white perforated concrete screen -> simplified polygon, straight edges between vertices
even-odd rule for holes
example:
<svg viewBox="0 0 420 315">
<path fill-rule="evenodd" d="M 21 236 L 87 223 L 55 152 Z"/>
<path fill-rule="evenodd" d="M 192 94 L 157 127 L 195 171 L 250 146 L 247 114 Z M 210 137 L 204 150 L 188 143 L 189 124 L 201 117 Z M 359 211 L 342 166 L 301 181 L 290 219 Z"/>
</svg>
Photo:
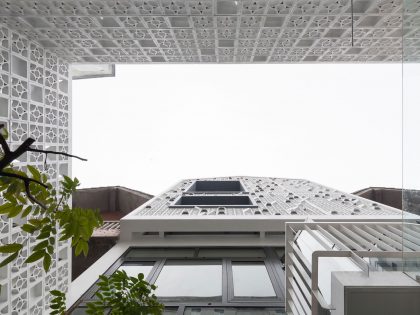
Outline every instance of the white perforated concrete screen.
<svg viewBox="0 0 420 315">
<path fill-rule="evenodd" d="M 307 180 L 299 179 L 244 177 L 227 177 L 223 178 L 197 179 L 184 180 L 165 193 L 153 199 L 150 203 L 131 213 L 128 217 L 141 216 L 175 216 L 180 215 L 193 216 L 214 215 L 223 216 L 227 215 L 244 216 L 254 215 L 263 216 L 271 215 L 304 217 L 313 216 L 327 216 L 331 218 L 342 215 L 355 217 L 369 215 L 375 216 L 392 215 L 402 215 L 400 210 L 331 188 Z M 196 190 L 197 182 L 219 182 L 215 190 L 207 188 Z M 242 187 L 224 189 L 220 182 L 239 182 Z"/>
<path fill-rule="evenodd" d="M 32 136 L 36 141 L 33 146 L 40 149 L 48 149 L 69 152 L 69 120 L 70 110 L 68 70 L 67 63 L 26 36 L 9 28 L 2 24 L 0 28 L 0 122 L 5 123 L 10 132 L 9 143 L 13 150 L 27 138 Z M 50 298 L 49 292 L 54 289 L 67 290 L 67 286 L 70 280 L 70 251 L 68 243 L 56 241 L 56 253 L 52 263 L 51 271 L 47 274 L 43 271 L 42 262 L 30 264 L 23 264 L 24 259 L 28 256 L 29 249 L 36 245 L 35 239 L 22 232 L 19 227 L 15 227 L 14 222 L 23 220 L 19 217 L 12 219 L 0 216 L 0 242 L 4 244 L 17 242 L 25 245 L 22 256 L 9 265 L 0 269 L 0 283 L 1 287 L 0 302 L 0 314 L 28 314 L 32 315 L 47 314 Z M 57 185 L 59 174 L 70 174 L 70 161 L 65 157 L 48 156 L 48 160 L 44 163 L 45 156 L 32 152 L 24 155 L 18 161 L 14 161 L 14 165 L 25 172 L 27 164 L 33 165 L 45 172 L 53 185 Z M 0 199 L 0 205 L 4 201 Z"/>
<path fill-rule="evenodd" d="M 235 63 L 363 62 L 398 62 L 402 55 L 402 0 L 354 0 L 353 9 L 350 0 L 153 0 L 146 1 L 134 0 L 78 0 L 66 1 L 0 0 L 1 22 L 37 41 L 48 50 L 70 62 L 137 63 L 182 63 L 186 62 Z M 417 52 L 419 45 L 417 16 L 420 4 L 414 0 L 406 12 L 404 32 L 406 36 L 414 39 L 405 43 L 408 52 L 410 47 Z M 415 56 L 410 56 L 410 60 L 416 60 Z"/>
<path fill-rule="evenodd" d="M 13 149 L 28 136 L 36 138 L 35 147 L 70 152 L 71 86 L 68 74 L 68 63 L 293 63 L 355 62 L 364 63 L 401 61 L 403 55 L 405 60 L 418 62 L 420 58 L 419 1 L 408 1 L 403 11 L 402 0 L 353 0 L 353 7 L 350 0 L 86 0 L 0 0 L 0 122 L 5 122 L 10 132 L 10 142 Z M 235 199 L 193 198 L 176 199 L 193 183 L 189 180 L 155 199 L 140 211 L 132 214 L 142 220 L 147 216 L 157 216 L 230 215 L 276 216 L 347 215 L 399 215 L 399 211 L 304 180 L 240 177 L 244 190 L 234 193 Z M 0 270 L 0 314 L 42 314 L 48 312 L 49 291 L 56 288 L 65 291 L 69 281 L 70 251 L 68 243 L 56 242 L 56 254 L 51 272 L 45 275 L 39 264 L 23 264 L 23 258 Z M 59 174 L 71 174 L 71 161 L 64 157 L 49 156 L 46 164 L 40 154 L 29 153 L 14 164 L 24 171 L 27 164 L 35 165 L 46 172 L 53 183 L 58 184 Z M 25 256 L 35 241 L 14 228 L 14 221 L 0 217 L 0 242 L 6 243 L 23 241 L 26 247 Z M 405 37 L 403 54 L 402 39 L 403 32 Z M 215 207 L 221 200 L 225 205 Z"/>
</svg>

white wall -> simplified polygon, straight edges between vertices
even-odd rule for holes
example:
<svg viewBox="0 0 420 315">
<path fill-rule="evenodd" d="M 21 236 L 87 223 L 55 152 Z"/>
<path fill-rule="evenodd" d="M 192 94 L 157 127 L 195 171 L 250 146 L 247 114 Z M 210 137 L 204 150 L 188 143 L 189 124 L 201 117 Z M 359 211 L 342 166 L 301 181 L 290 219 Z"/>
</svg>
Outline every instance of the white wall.
<svg viewBox="0 0 420 315">
<path fill-rule="evenodd" d="M 38 148 L 69 151 L 70 135 L 69 120 L 71 115 L 67 65 L 53 55 L 48 53 L 34 42 L 0 24 L 0 122 L 6 123 L 10 133 L 10 145 L 13 150 L 26 138 L 31 137 L 36 140 L 34 145 Z M 13 227 L 14 220 L 20 219 L 6 219 L 3 215 L 0 219 L 0 242 L 5 243 L 19 242 L 25 245 L 22 255 L 12 263 L 0 270 L 0 283 L 1 287 L 0 314 L 29 314 L 34 315 L 48 313 L 50 297 L 49 292 L 54 289 L 65 291 L 70 280 L 70 248 L 68 242 L 56 242 L 56 255 L 49 273 L 45 274 L 42 267 L 42 261 L 32 264 L 23 264 L 31 249 L 36 243 L 34 239 L 21 232 L 19 227 Z M 21 160 L 13 162 L 15 166 L 24 171 L 27 164 L 33 165 L 46 172 L 52 184 L 57 185 L 59 178 L 59 174 L 70 174 L 70 161 L 66 158 L 60 158 L 50 155 L 45 168 L 43 155 L 31 153 L 22 156 Z"/>
</svg>

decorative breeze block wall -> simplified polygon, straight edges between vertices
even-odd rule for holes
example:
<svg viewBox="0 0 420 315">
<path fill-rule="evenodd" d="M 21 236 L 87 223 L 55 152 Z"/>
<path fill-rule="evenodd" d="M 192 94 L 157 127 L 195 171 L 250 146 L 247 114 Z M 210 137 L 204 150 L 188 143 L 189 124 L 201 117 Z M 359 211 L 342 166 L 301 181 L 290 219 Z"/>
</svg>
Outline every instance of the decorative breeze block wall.
<svg viewBox="0 0 420 315">
<path fill-rule="evenodd" d="M 19 144 L 30 136 L 36 140 L 34 146 L 41 149 L 48 149 L 69 152 L 70 148 L 70 102 L 68 65 L 60 60 L 57 56 L 47 51 L 35 42 L 11 29 L 4 24 L 0 24 L 0 122 L 5 123 L 10 133 L 9 142 L 12 149 L 16 149 Z M 2 215 L 0 219 L 0 242 L 4 243 L 17 242 L 23 242 L 25 246 L 22 257 L 5 267 L 0 269 L 0 283 L 1 287 L 0 302 L 0 315 L 7 314 L 26 314 L 35 315 L 47 313 L 50 297 L 49 291 L 54 289 L 65 290 L 70 280 L 70 248 L 68 242 L 56 242 L 56 255 L 49 273 L 45 274 L 41 262 L 30 264 L 23 263 L 31 248 L 36 244 L 35 239 L 22 232 L 15 225 L 20 222 L 21 218 L 8 219 Z M 70 171 L 70 162 L 68 158 L 49 155 L 45 164 L 45 156 L 40 154 L 31 152 L 24 155 L 13 164 L 21 170 L 26 171 L 26 166 L 31 165 L 35 166 L 47 174 L 52 183 L 57 187 L 60 174 L 68 175 Z"/>
</svg>

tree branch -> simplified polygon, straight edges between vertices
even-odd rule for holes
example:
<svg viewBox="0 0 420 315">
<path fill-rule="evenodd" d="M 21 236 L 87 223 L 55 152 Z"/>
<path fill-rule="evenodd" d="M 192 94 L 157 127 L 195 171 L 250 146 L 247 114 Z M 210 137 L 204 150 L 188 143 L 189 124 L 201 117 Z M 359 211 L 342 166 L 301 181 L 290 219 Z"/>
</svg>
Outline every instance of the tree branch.
<svg viewBox="0 0 420 315">
<path fill-rule="evenodd" d="M 24 181 L 25 187 L 25 191 L 28 198 L 28 199 L 32 201 L 32 203 L 37 204 L 43 209 L 45 210 L 48 208 L 45 205 L 32 196 L 29 185 L 30 185 L 30 181 Z"/>
<path fill-rule="evenodd" d="M 24 153 L 27 152 L 30 147 L 35 140 L 31 138 L 26 139 L 15 151 L 11 151 L 5 139 L 1 133 L 0 136 L 0 142 L 2 146 L 4 152 L 4 156 L 3 157 L 0 161 L 0 170 L 4 169 L 6 167 L 16 159 Z"/>
<path fill-rule="evenodd" d="M 0 137 L 0 144 L 3 150 L 5 155 L 6 155 L 10 153 L 10 149 L 5 139 L 4 138 L 2 134 Z M 4 126 L 4 124 L 0 124 L 0 131 Z"/>
<path fill-rule="evenodd" d="M 39 149 L 30 148 L 26 151 L 42 153 L 47 154 L 53 154 L 65 156 L 73 158 L 76 158 L 83 161 L 87 161 L 87 159 L 74 155 L 69 154 L 64 152 L 51 151 L 47 150 L 43 150 Z"/>
<path fill-rule="evenodd" d="M 46 206 L 34 198 L 30 191 L 30 183 L 35 183 L 44 187 L 44 188 L 48 188 L 48 186 L 41 182 L 33 178 L 27 177 L 12 173 L 4 172 L 3 170 L 24 153 L 27 152 L 36 152 L 46 154 L 44 155 L 53 154 L 60 155 L 78 159 L 84 161 L 88 160 L 78 156 L 72 155 L 65 152 L 59 152 L 47 150 L 43 150 L 29 147 L 36 141 L 32 138 L 27 138 L 15 151 L 11 151 L 9 146 L 4 136 L 0 132 L 0 145 L 4 153 L 0 160 L 0 176 L 3 176 L 17 179 L 22 180 L 25 186 L 25 190 L 27 197 L 31 202 L 40 206 L 41 208 L 46 209 Z M 0 130 L 4 128 L 4 124 L 0 124 Z"/>
<path fill-rule="evenodd" d="M 29 188 L 30 183 L 35 183 L 44 187 L 44 188 L 48 188 L 49 187 L 45 184 L 35 179 L 23 176 L 17 174 L 0 171 L 0 175 L 12 178 L 16 178 L 22 180 L 24 183 L 25 187 L 25 191 L 28 198 L 30 200 L 34 203 L 39 205 L 41 208 L 46 209 L 46 206 L 42 203 L 35 199 L 32 195 L 30 191 L 30 186 Z"/>
</svg>

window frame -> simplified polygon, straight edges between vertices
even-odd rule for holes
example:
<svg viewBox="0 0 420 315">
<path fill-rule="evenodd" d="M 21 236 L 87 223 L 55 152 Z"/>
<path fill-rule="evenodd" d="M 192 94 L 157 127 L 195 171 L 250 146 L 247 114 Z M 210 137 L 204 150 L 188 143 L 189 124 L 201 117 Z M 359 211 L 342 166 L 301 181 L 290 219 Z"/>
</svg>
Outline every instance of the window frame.
<svg viewBox="0 0 420 315">
<path fill-rule="evenodd" d="M 185 265 L 194 265 L 200 262 L 204 263 L 209 261 L 216 262 L 220 262 L 220 265 L 222 268 L 221 299 L 221 301 L 223 300 L 224 288 L 223 282 L 224 272 L 223 273 L 224 264 L 223 259 L 219 258 L 203 259 L 197 259 L 191 258 L 187 259 L 183 258 L 178 258 L 174 257 L 176 258 L 165 258 L 164 261 L 156 271 L 153 275 L 153 276 L 149 283 L 154 284 L 156 284 L 156 282 L 163 269 L 168 261 L 171 262 L 176 261 L 185 263 Z M 162 297 L 162 304 L 164 301 L 166 306 L 166 302 L 167 302 L 171 303 L 172 301 L 169 301 L 164 299 L 166 297 Z M 188 302 L 189 297 L 186 297 L 186 302 Z M 201 297 L 204 301 L 207 297 Z M 209 299 L 208 301 L 213 302 L 215 302 Z M 177 303 L 177 301 L 173 301 L 174 302 Z M 193 299 L 193 297 L 190 298 Z"/>
<path fill-rule="evenodd" d="M 187 257 L 180 254 L 179 256 L 173 254 L 169 257 L 131 257 L 127 258 L 131 250 L 140 249 L 147 249 L 138 246 L 134 246 L 127 249 L 127 251 L 108 268 L 104 275 L 109 275 L 115 272 L 123 263 L 132 264 L 139 262 L 155 262 L 149 274 L 145 279 L 151 284 L 155 284 L 157 279 L 163 268 L 168 260 L 189 261 L 192 263 L 199 261 L 221 261 L 222 265 L 222 297 L 221 302 L 206 300 L 204 297 L 202 301 L 169 301 L 165 300 L 161 301 L 167 308 L 178 308 L 177 315 L 183 315 L 185 308 L 190 307 L 215 307 L 252 308 L 285 309 L 285 275 L 281 260 L 273 247 L 191 247 L 167 248 L 170 249 L 189 250 L 194 249 L 194 257 Z M 237 261 L 250 262 L 263 262 L 267 270 L 268 275 L 273 287 L 276 297 L 234 297 L 232 263 Z M 70 314 L 77 308 L 81 308 L 86 307 L 86 303 L 96 300 L 94 296 L 98 288 L 96 281 L 86 292 L 69 310 Z M 226 255 L 226 249 L 239 250 L 247 249 L 250 250 L 263 250 L 265 257 L 252 257 L 248 256 L 240 257 Z M 221 250 L 221 257 L 216 256 L 206 257 L 199 257 L 199 249 L 204 249 Z"/>
<path fill-rule="evenodd" d="M 270 265 L 270 262 L 262 259 L 254 258 L 256 259 L 230 259 L 227 261 L 228 281 L 228 301 L 237 302 L 252 302 L 256 301 L 263 302 L 272 302 L 278 300 L 282 296 L 281 289 L 275 278 L 274 272 Z M 234 289 L 233 270 L 232 266 L 234 262 L 242 262 L 247 263 L 258 262 L 262 262 L 265 267 L 267 271 L 268 276 L 271 283 L 276 296 L 274 297 L 242 297 L 234 295 Z"/>
<path fill-rule="evenodd" d="M 249 193 L 249 192 L 244 184 L 242 179 L 217 180 L 208 180 L 202 179 L 200 180 L 196 180 L 191 183 L 187 188 L 184 193 L 187 194 L 228 194 Z M 207 182 L 205 183 L 212 182 L 239 182 L 239 190 L 195 190 L 196 185 L 200 183 L 201 182 Z"/>
<path fill-rule="evenodd" d="M 137 262 L 154 262 L 154 264 L 148 275 L 144 278 L 149 284 L 154 274 L 159 267 L 159 263 L 156 259 L 152 258 L 142 258 L 130 260 L 126 260 L 125 257 L 128 252 L 125 252 L 115 263 L 111 265 L 103 275 L 109 276 L 117 271 L 122 265 L 126 263 L 133 264 Z M 95 294 L 98 289 L 98 284 L 97 286 L 98 281 L 96 281 L 86 292 L 81 298 L 82 302 L 80 304 L 84 303 L 84 305 L 88 302 L 96 300 Z"/>
</svg>

